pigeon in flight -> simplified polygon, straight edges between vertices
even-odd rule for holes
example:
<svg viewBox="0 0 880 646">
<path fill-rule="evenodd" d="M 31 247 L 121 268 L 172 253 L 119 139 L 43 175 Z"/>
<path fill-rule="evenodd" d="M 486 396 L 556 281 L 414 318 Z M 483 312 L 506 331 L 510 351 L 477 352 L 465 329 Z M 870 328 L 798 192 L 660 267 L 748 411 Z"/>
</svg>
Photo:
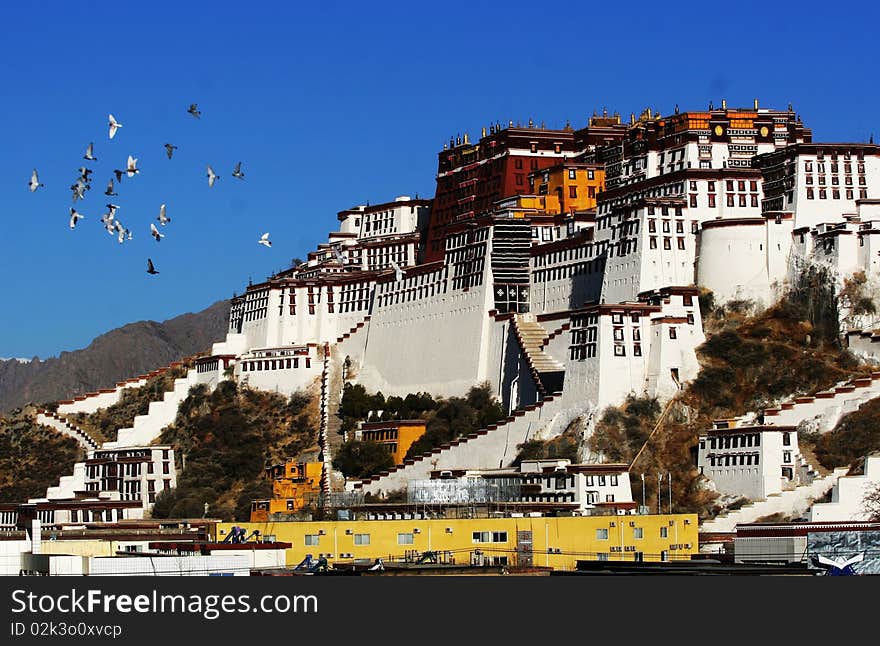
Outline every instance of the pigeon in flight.
<svg viewBox="0 0 880 646">
<path fill-rule="evenodd" d="M 109 215 L 111 216 L 111 220 L 115 215 L 115 212 L 120 208 L 119 206 L 111 203 L 109 203 L 105 206 L 108 208 Z"/>
<path fill-rule="evenodd" d="M 109 124 L 108 122 L 109 128 L 109 138 L 113 139 L 116 133 L 118 128 L 122 127 L 122 124 L 116 121 L 116 120 L 112 114 L 109 114 L 108 116 Z"/>
<path fill-rule="evenodd" d="M 105 195 L 110 196 L 119 196 L 117 195 L 119 194 L 114 191 L 114 186 L 113 179 L 111 178 L 108 183 L 107 187 L 104 193 Z"/>
<path fill-rule="evenodd" d="M 78 178 L 75 183 L 71 185 L 72 195 L 73 202 L 84 199 L 86 190 L 88 189 L 88 185 L 83 182 L 81 178 Z"/>
<path fill-rule="evenodd" d="M 117 183 L 121 183 L 122 179 L 123 176 L 126 171 L 121 170 L 117 169 L 114 169 L 114 173 L 116 177 Z"/>
<path fill-rule="evenodd" d="M 157 218 L 161 225 L 165 225 L 172 220 L 166 216 L 166 206 L 164 203 L 160 205 L 159 215 Z"/>
<path fill-rule="evenodd" d="M 93 155 L 93 143 L 90 143 L 88 146 L 83 158 L 90 161 L 94 161 L 98 159 Z"/>
<path fill-rule="evenodd" d="M 115 230 L 114 215 L 112 211 L 107 213 L 103 214 L 101 220 L 108 234 L 113 235 Z"/>
<path fill-rule="evenodd" d="M 128 177 L 132 177 L 140 171 L 136 167 L 136 165 L 138 160 L 130 155 L 128 157 L 126 173 L 127 173 Z"/>
<path fill-rule="evenodd" d="M 238 162 L 235 167 L 231 175 L 240 179 L 244 179 L 244 174 L 241 170 L 241 162 Z"/>
<path fill-rule="evenodd" d="M 342 252 L 339 247 L 333 247 L 333 251 L 337 262 L 341 265 L 345 265 L 345 258 Z"/>
<path fill-rule="evenodd" d="M 173 153 L 173 151 L 177 149 L 179 147 L 168 143 L 164 144 L 164 145 L 168 159 L 172 159 Z"/>
<path fill-rule="evenodd" d="M 261 237 L 258 241 L 258 243 L 267 247 L 271 247 L 272 243 L 271 242 L 268 238 L 269 238 L 269 233 L 267 232 L 263 233 Z"/>
<path fill-rule="evenodd" d="M 197 109 L 197 103 L 196 105 L 195 103 L 190 105 L 187 111 L 193 116 L 196 118 L 200 118 L 200 116 L 201 112 Z"/>
<path fill-rule="evenodd" d="M 214 183 L 219 176 L 215 174 L 211 166 L 209 164 L 207 167 L 207 171 L 208 183 L 209 187 L 213 187 Z"/>
<path fill-rule="evenodd" d="M 131 240 L 132 236 L 130 230 L 125 227 L 118 219 L 115 223 L 115 228 L 117 232 L 118 236 L 118 242 L 121 244 L 127 239 Z"/>
<path fill-rule="evenodd" d="M 159 272 L 154 267 L 153 263 L 150 258 L 148 258 L 147 265 L 147 273 L 151 274 L 158 274 Z"/>
<path fill-rule="evenodd" d="M 69 228 L 74 229 L 79 219 L 85 218 L 84 216 L 71 207 L 70 210 L 70 217 Z"/>
<path fill-rule="evenodd" d="M 79 167 L 80 178 L 84 183 L 88 184 L 90 181 L 90 176 L 93 172 L 92 170 L 85 167 Z"/>
<path fill-rule="evenodd" d="M 40 183 L 38 178 L 38 174 L 36 169 L 34 169 L 29 183 L 29 190 L 34 193 L 39 187 L 43 187 L 45 184 Z"/>
<path fill-rule="evenodd" d="M 157 242 L 160 242 L 162 237 L 165 235 L 159 232 L 154 223 L 150 223 L 151 234 Z"/>
</svg>

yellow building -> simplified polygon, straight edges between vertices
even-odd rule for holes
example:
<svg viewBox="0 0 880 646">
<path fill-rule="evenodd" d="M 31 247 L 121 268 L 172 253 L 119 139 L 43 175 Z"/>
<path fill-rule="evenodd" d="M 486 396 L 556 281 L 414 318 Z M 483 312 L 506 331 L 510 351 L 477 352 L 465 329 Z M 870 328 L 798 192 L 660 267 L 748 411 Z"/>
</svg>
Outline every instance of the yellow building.
<svg viewBox="0 0 880 646">
<path fill-rule="evenodd" d="M 272 480 L 273 492 L 273 498 L 269 500 L 256 500 L 252 502 L 250 517 L 251 522 L 268 522 L 271 514 L 282 513 L 295 513 L 310 503 L 321 492 L 321 480 L 323 472 L 323 462 L 297 462 L 293 460 L 289 460 L 282 464 L 274 465 L 266 468 L 266 476 Z"/>
<path fill-rule="evenodd" d="M 641 515 L 475 518 L 279 522 L 259 523 L 218 523 L 216 540 L 222 540 L 234 525 L 244 526 L 249 533 L 258 528 L 265 539 L 291 543 L 286 560 L 288 567 L 296 566 L 310 553 L 314 558 L 325 557 L 331 562 L 381 558 L 389 562 L 414 552 L 437 551 L 459 563 L 471 563 L 477 555 L 487 564 L 529 565 L 564 570 L 574 570 L 578 560 L 653 561 L 689 559 L 698 552 L 698 524 L 696 514 L 669 514 L 665 515 Z"/>
<path fill-rule="evenodd" d="M 534 195 L 545 197 L 545 212 L 549 214 L 561 214 L 595 209 L 598 195 L 605 190 L 605 171 L 602 165 L 566 161 L 546 169 L 530 173 L 529 177 Z"/>
<path fill-rule="evenodd" d="M 403 463 L 405 456 L 411 445 L 425 433 L 426 428 L 424 420 L 391 420 L 362 424 L 360 430 L 360 439 L 364 441 L 372 441 L 385 445 L 393 457 L 395 466 Z"/>
</svg>

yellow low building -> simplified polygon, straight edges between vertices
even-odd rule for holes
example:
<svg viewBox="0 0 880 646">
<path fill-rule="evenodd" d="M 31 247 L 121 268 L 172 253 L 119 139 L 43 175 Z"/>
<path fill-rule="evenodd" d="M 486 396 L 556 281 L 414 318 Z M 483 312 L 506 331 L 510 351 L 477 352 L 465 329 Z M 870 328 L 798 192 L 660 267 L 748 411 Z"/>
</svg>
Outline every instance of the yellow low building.
<svg viewBox="0 0 880 646">
<path fill-rule="evenodd" d="M 360 559 L 400 560 L 414 552 L 437 551 L 459 563 L 471 563 L 477 555 L 486 564 L 528 565 L 573 571 L 578 560 L 653 561 L 689 559 L 698 552 L 698 524 L 696 514 L 668 514 L 664 515 L 642 515 L 478 518 L 276 522 L 262 523 L 218 523 L 216 540 L 221 541 L 234 525 L 245 527 L 249 534 L 257 528 L 265 539 L 292 543 L 285 556 L 288 567 L 297 566 L 309 553 L 315 558 L 326 557 L 330 563 Z"/>
<path fill-rule="evenodd" d="M 282 464 L 274 465 L 267 468 L 266 473 L 267 477 L 272 480 L 273 498 L 269 500 L 256 500 L 251 503 L 250 521 L 255 522 L 268 522 L 271 514 L 280 513 L 293 513 L 297 512 L 309 504 L 320 494 L 323 469 L 323 462 L 298 462 L 291 459 Z"/>
<path fill-rule="evenodd" d="M 574 162 L 565 162 L 549 168 L 531 173 L 529 177 L 534 195 L 545 197 L 544 208 L 547 214 L 558 214 L 595 209 L 598 195 L 605 190 L 605 171 L 602 165 Z"/>
<path fill-rule="evenodd" d="M 359 430 L 361 440 L 377 442 L 384 445 L 392 455 L 395 465 L 402 464 L 410 446 L 426 432 L 426 424 L 424 420 L 390 420 L 362 424 Z"/>
</svg>

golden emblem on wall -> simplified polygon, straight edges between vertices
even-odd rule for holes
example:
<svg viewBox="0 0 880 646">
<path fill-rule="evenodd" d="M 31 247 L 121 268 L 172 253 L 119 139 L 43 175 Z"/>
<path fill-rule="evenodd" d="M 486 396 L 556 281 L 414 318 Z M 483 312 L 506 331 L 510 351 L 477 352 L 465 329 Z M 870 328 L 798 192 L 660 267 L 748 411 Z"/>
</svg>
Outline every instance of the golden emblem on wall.
<svg viewBox="0 0 880 646">
<path fill-rule="evenodd" d="M 720 125 L 716 125 L 714 132 L 715 132 L 716 136 L 720 136 L 723 135 L 724 131 L 723 127 Z"/>
<path fill-rule="evenodd" d="M 767 136 L 769 131 L 767 127 L 766 126 L 762 126 L 760 130 L 760 134 L 762 137 L 766 137 Z"/>
</svg>

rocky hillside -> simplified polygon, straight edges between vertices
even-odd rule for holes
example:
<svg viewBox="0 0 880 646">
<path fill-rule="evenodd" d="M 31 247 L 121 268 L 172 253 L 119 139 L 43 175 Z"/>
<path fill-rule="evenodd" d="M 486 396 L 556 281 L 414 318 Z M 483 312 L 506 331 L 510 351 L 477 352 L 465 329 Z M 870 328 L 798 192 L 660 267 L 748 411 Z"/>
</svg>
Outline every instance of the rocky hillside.
<svg viewBox="0 0 880 646">
<path fill-rule="evenodd" d="M 162 322 L 144 321 L 129 324 L 99 336 L 86 348 L 62 354 L 44 361 L 36 360 L 25 363 L 15 360 L 0 360 L 0 411 L 8 411 L 29 403 L 46 403 L 69 398 L 102 388 L 112 387 L 119 381 L 148 372 L 195 353 L 210 350 L 211 344 L 224 338 L 228 324 L 229 300 L 220 301 L 197 313 L 188 313 Z"/>
<path fill-rule="evenodd" d="M 75 462 L 84 458 L 84 453 L 76 442 L 48 427 L 36 424 L 33 409 L 27 409 L 0 416 L 0 502 L 25 502 L 28 498 L 44 496 L 48 487 L 57 485 L 60 477 L 71 473 Z"/>
<path fill-rule="evenodd" d="M 274 392 L 256 390 L 224 380 L 212 393 L 203 385 L 194 386 L 180 407 L 175 422 L 164 431 L 158 441 L 173 445 L 178 463 L 178 487 L 158 496 L 153 512 L 153 517 L 201 517 L 204 513 L 204 503 L 209 504 L 209 516 L 228 520 L 248 520 L 251 500 L 271 497 L 271 485 L 265 477 L 264 467 L 290 459 L 316 460 L 319 450 L 317 442 L 319 419 L 317 382 L 309 392 L 297 392 L 289 398 Z"/>
<path fill-rule="evenodd" d="M 646 500 L 656 500 L 658 474 L 663 474 L 663 492 L 667 492 L 668 474 L 672 474 L 672 496 L 676 511 L 697 513 L 704 517 L 716 515 L 720 509 L 695 468 L 694 455 L 698 434 L 711 427 L 713 419 L 733 417 L 761 410 L 796 395 L 812 393 L 871 371 L 872 367 L 862 364 L 840 344 L 835 298 L 819 282 L 799 285 L 773 307 L 754 315 L 750 303 L 734 302 L 716 308 L 708 292 L 701 299 L 707 341 L 697 350 L 702 372 L 663 410 L 654 400 L 633 396 L 620 406 L 604 410 L 588 447 L 610 460 L 632 463 L 631 478 L 634 495 L 641 497 L 641 474 L 645 474 Z M 848 465 L 879 446 L 871 433 L 879 406 L 869 405 L 841 422 L 835 430 L 822 438 L 801 438 L 807 449 L 816 442 L 815 453 L 825 467 Z"/>
</svg>

